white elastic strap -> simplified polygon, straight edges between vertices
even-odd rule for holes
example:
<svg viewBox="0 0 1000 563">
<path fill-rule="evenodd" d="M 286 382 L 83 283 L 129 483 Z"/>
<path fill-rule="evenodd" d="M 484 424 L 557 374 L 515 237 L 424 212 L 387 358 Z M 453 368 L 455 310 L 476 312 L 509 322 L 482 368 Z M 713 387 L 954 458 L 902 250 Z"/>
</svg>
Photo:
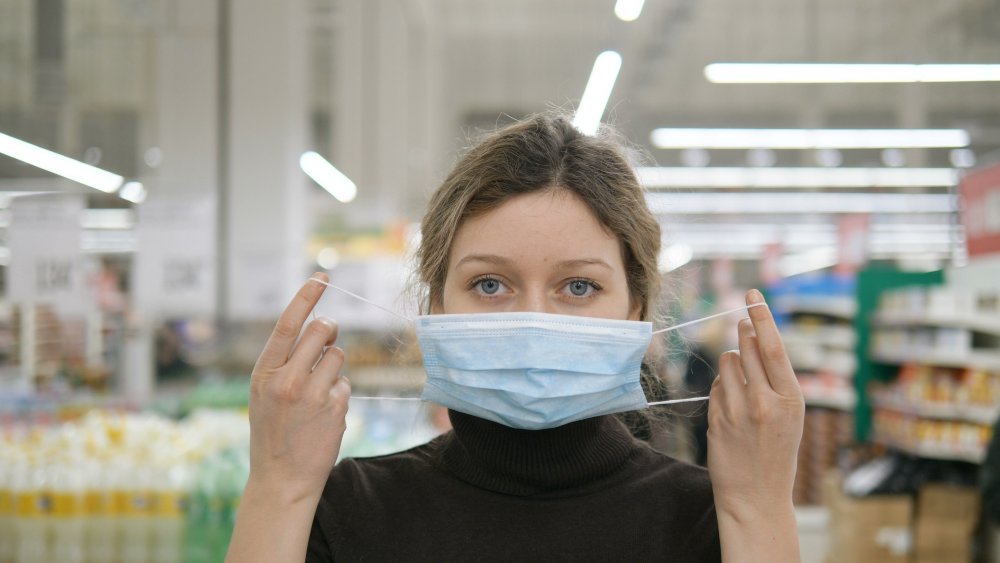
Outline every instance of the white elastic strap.
<svg viewBox="0 0 1000 563">
<path fill-rule="evenodd" d="M 690 398 L 669 400 L 647 403 L 647 407 L 680 403 L 690 402 L 705 401 L 709 400 L 710 396 L 705 396 L 703 397 L 696 397 Z"/>
<path fill-rule="evenodd" d="M 762 302 L 740 307 L 701 318 L 680 324 L 654 331 L 652 334 L 659 334 L 674 330 L 715 318 L 727 315 L 744 310 L 748 310 L 751 308 L 766 305 Z"/>
<path fill-rule="evenodd" d="M 343 288 L 316 278 L 308 278 L 322 284 L 344 293 L 352 297 L 375 307 L 385 312 L 412 323 L 416 322 L 409 317 L 405 316 Z M 652 334 L 659 334 L 678 329 L 708 320 L 751 308 L 766 305 L 762 302 L 737 308 L 669 327 L 653 331 Z"/>
<path fill-rule="evenodd" d="M 356 294 L 350 291 L 319 279 L 317 278 L 309 278 L 310 280 L 315 281 L 344 293 L 352 297 L 375 307 L 381 310 L 411 323 L 415 322 L 411 318 L 393 311 Z"/>
<path fill-rule="evenodd" d="M 369 396 L 351 396 L 351 399 L 368 400 L 408 401 L 421 401 L 424 399 L 417 397 L 391 397 Z M 680 403 L 703 401 L 709 400 L 708 396 L 703 397 L 698 397 L 660 401 L 647 403 L 647 407 L 666 405 Z"/>
</svg>

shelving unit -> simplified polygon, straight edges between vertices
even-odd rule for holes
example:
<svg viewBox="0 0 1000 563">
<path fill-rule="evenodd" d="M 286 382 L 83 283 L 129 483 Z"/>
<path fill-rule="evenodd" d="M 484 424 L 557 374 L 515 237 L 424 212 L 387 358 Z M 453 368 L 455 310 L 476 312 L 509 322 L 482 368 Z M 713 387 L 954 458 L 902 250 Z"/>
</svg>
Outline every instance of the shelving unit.
<svg viewBox="0 0 1000 563">
<path fill-rule="evenodd" d="M 974 331 L 1000 335 L 1000 318 L 992 315 L 974 314 L 964 315 L 906 311 L 895 311 L 888 313 L 878 313 L 872 319 L 872 324 L 877 327 L 949 327 L 966 329 Z"/>
<path fill-rule="evenodd" d="M 838 450 L 850 442 L 853 432 L 853 417 L 857 396 L 852 382 L 857 364 L 854 350 L 857 337 L 851 322 L 857 310 L 854 279 L 842 276 L 824 275 L 787 279 L 780 286 L 771 288 L 769 296 L 789 358 L 799 380 L 807 408 L 802 441 L 800 445 L 794 496 L 797 506 L 810 506 L 820 504 L 823 478 L 836 464 Z"/>
<path fill-rule="evenodd" d="M 877 408 L 891 410 L 916 417 L 965 422 L 976 424 L 989 425 L 993 424 L 1000 415 L 1000 405 L 993 406 L 958 404 L 946 402 L 914 401 L 882 396 L 874 393 L 872 403 Z"/>
<path fill-rule="evenodd" d="M 975 291 L 944 286 L 907 288 L 884 292 L 878 299 L 879 308 L 870 315 L 872 329 L 869 358 L 899 375 L 891 383 L 871 384 L 869 398 L 874 412 L 871 439 L 920 457 L 980 463 L 984 460 L 987 445 L 1000 412 L 1000 323 L 996 317 L 1000 290 Z"/>
</svg>

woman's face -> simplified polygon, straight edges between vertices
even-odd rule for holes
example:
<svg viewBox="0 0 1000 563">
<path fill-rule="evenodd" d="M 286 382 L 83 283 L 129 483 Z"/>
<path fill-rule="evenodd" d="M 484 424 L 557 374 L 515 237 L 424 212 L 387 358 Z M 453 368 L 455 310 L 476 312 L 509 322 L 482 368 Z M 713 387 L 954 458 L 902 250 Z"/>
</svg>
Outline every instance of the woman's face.
<svg viewBox="0 0 1000 563">
<path fill-rule="evenodd" d="M 495 209 L 466 221 L 460 226 L 453 240 L 441 304 L 434 307 L 433 313 L 534 312 L 639 320 L 639 305 L 631 306 L 619 241 L 603 227 L 579 198 L 567 190 L 553 189 L 514 197 Z"/>
</svg>

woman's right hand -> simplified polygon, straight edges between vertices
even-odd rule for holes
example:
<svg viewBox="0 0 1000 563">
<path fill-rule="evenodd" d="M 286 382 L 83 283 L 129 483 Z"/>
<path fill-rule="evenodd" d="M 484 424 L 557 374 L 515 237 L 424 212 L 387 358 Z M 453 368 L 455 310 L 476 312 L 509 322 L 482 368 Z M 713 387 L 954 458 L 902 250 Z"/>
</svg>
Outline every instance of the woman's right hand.
<svg viewBox="0 0 1000 563">
<path fill-rule="evenodd" d="M 251 432 L 250 455 L 250 482 L 271 490 L 280 490 L 290 501 L 319 497 L 338 455 L 346 425 L 345 420 L 351 390 L 348 380 L 339 375 L 344 359 L 343 351 L 333 345 L 337 336 L 337 326 L 330 319 L 318 318 L 308 323 L 303 333 L 302 327 L 326 287 L 311 279 L 299 291 L 281 315 L 253 370 L 250 387 L 249 415 Z M 314 278 L 326 280 L 326 275 L 317 273 Z"/>
</svg>

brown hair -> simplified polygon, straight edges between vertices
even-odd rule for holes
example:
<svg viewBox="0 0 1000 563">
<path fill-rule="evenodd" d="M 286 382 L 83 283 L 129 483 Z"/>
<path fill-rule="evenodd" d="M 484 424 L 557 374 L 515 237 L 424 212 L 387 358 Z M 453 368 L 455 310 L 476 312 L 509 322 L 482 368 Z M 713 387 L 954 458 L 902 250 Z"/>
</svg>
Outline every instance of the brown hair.
<svg viewBox="0 0 1000 563">
<path fill-rule="evenodd" d="M 566 118 L 539 115 L 491 133 L 465 153 L 433 196 L 421 225 L 422 240 L 416 254 L 418 278 L 426 287 L 422 309 L 429 310 L 430 305 L 441 302 L 452 242 L 458 229 L 465 220 L 490 211 L 517 195 L 554 189 L 566 189 L 580 198 L 605 228 L 620 241 L 632 307 L 638 304 L 641 320 L 651 320 L 661 284 L 657 263 L 660 246 L 660 226 L 646 205 L 644 195 L 633 170 L 623 155 L 622 144 L 605 128 L 600 136 L 587 136 L 578 131 Z"/>
</svg>

